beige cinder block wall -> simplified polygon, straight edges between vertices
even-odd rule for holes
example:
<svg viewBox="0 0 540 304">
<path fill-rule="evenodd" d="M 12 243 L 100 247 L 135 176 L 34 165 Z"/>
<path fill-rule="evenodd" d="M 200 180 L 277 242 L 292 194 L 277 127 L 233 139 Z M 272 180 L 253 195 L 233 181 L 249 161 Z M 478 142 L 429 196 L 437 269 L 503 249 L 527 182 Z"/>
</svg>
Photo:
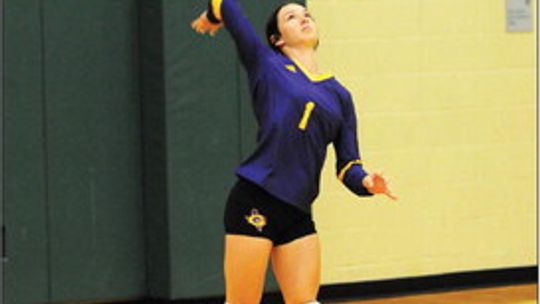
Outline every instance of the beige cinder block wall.
<svg viewBox="0 0 540 304">
<path fill-rule="evenodd" d="M 321 28 L 320 64 L 324 70 L 331 72 L 351 91 L 355 99 L 362 155 L 367 169 L 381 171 L 391 179 L 394 190 L 401 198 L 397 203 L 384 198 L 361 199 L 354 196 L 336 179 L 333 148 L 329 148 L 329 157 L 323 172 L 321 191 L 314 210 L 323 244 L 323 283 L 353 282 L 532 265 L 536 263 L 536 58 L 535 33 L 507 33 L 505 26 L 505 0 L 308 0 L 308 6 Z"/>
</svg>

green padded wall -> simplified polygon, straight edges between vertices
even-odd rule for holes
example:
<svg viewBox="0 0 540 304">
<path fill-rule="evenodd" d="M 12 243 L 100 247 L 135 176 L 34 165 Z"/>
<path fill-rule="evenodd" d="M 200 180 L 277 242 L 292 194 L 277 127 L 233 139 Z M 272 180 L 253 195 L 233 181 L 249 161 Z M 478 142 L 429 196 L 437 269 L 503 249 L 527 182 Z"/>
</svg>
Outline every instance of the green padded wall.
<svg viewBox="0 0 540 304">
<path fill-rule="evenodd" d="M 222 271 L 222 250 L 223 244 L 222 219 L 223 207 L 228 190 L 234 181 L 233 170 L 240 157 L 239 150 L 240 144 L 238 114 L 239 105 L 238 80 L 238 68 L 233 45 L 225 32 L 215 39 L 196 35 L 188 25 L 205 7 L 205 3 L 200 1 L 172 1 L 165 1 L 165 20 L 167 25 L 164 37 L 167 48 L 165 53 L 167 93 L 167 139 L 169 144 L 168 175 L 170 216 L 171 284 L 171 299 L 198 297 L 223 294 Z"/>
<path fill-rule="evenodd" d="M 50 235 L 51 297 L 53 301 L 134 298 L 145 294 L 144 226 L 142 208 L 141 170 L 140 103 L 138 92 L 138 33 L 136 0 L 111 1 L 107 0 L 48 0 L 44 2 L 45 93 L 47 118 L 47 133 Z"/>
<path fill-rule="evenodd" d="M 144 226 L 142 207 L 142 146 L 141 139 L 138 61 L 138 14 L 136 0 L 76 0 L 16 1 L 5 2 L 5 89 L 5 200 L 8 260 L 5 266 L 5 303 L 13 304 L 140 298 L 146 295 Z"/>
<path fill-rule="evenodd" d="M 4 173 L 3 154 L 4 156 L 3 147 L 0 150 L 0 230 L 1 235 L 0 244 L 0 299 L 4 300 L 4 291 L 3 293 L 4 285 L 4 269 L 3 265 L 5 261 L 4 256 L 5 255 L 4 248 L 5 237 L 4 226 Z M 1 73 L 0 80 L 0 142 L 4 143 L 4 129 L 3 125 L 4 119 L 4 109 L 3 102 L 4 98 L 3 81 L 3 73 Z M 4 72 L 3 63 L 3 48 L 4 50 L 3 42 L 3 38 L 0 42 L 0 70 Z M 3 28 L 4 21 L 3 12 L 0 15 L 0 33 L 4 33 Z M 3 1 L 4 0 L 0 0 L 0 7 L 4 8 Z"/>
<path fill-rule="evenodd" d="M 46 158 L 44 137 L 44 105 L 42 80 L 43 66 L 41 31 L 41 1 L 30 0 L 26 1 L 5 1 L 4 6 L 4 92 L 4 172 L 5 176 L 4 191 L 7 260 L 4 264 L 4 304 L 44 303 L 48 298 L 48 255 L 46 205 L 47 186 L 45 177 L 46 171 Z"/>
<path fill-rule="evenodd" d="M 200 1 L 160 1 L 148 0 L 141 3 L 141 24 L 143 92 L 145 151 L 145 198 L 148 233 L 149 292 L 152 297 L 172 299 L 222 294 L 221 263 L 217 258 L 221 251 L 221 206 L 224 194 L 233 181 L 231 171 L 239 158 L 237 70 L 232 43 L 224 39 L 216 41 L 194 35 L 189 26 L 190 20 L 199 15 L 205 4 Z M 214 76 L 222 71 L 229 76 L 224 80 Z M 223 58 L 228 54 L 230 63 Z M 198 38 L 198 45 L 193 45 Z"/>
<path fill-rule="evenodd" d="M 140 0 L 139 4 L 140 42 L 140 60 L 142 115 L 142 129 L 144 152 L 143 166 L 144 204 L 146 234 L 147 284 L 149 297 L 169 298 L 170 282 L 170 272 L 169 227 L 167 197 L 168 188 L 166 175 L 167 171 L 166 164 L 168 154 L 165 127 L 165 89 L 163 27 L 163 8 L 162 1 L 150 0 Z"/>
</svg>

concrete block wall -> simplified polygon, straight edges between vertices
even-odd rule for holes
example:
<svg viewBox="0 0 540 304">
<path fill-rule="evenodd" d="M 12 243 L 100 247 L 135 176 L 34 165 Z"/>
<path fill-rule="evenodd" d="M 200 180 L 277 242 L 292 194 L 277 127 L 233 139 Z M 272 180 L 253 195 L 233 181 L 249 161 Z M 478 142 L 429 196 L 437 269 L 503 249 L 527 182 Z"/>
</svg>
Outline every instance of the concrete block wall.
<svg viewBox="0 0 540 304">
<path fill-rule="evenodd" d="M 325 71 L 333 73 L 351 92 L 355 99 L 361 150 L 367 170 L 381 171 L 391 179 L 391 185 L 401 200 L 393 202 L 383 197 L 364 199 L 356 197 L 336 180 L 333 148 L 329 146 L 329 155 L 323 174 L 321 192 L 314 209 L 323 248 L 323 283 L 353 282 L 532 265 L 536 264 L 536 43 L 536 32 L 506 33 L 505 0 L 309 0 L 308 5 L 321 31 L 319 62 Z"/>
</svg>

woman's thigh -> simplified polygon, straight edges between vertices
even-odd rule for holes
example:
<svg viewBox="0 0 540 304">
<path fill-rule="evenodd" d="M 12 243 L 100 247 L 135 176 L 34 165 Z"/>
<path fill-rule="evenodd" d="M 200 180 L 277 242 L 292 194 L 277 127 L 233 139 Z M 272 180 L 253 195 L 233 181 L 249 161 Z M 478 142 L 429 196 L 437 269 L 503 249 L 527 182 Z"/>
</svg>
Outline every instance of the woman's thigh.
<svg viewBox="0 0 540 304">
<path fill-rule="evenodd" d="M 265 275 L 272 247 L 272 242 L 266 238 L 262 238 L 249 236 L 227 234 L 225 238 L 225 249 L 224 266 L 226 289 L 226 300 L 228 304 L 259 304 L 263 292 Z"/>
<path fill-rule="evenodd" d="M 311 301 L 315 301 L 318 293 L 320 282 L 320 244 L 318 234 L 311 234 L 288 243 L 273 248 L 271 255 L 273 270 L 285 300 L 286 304 L 303 304 Z"/>
</svg>

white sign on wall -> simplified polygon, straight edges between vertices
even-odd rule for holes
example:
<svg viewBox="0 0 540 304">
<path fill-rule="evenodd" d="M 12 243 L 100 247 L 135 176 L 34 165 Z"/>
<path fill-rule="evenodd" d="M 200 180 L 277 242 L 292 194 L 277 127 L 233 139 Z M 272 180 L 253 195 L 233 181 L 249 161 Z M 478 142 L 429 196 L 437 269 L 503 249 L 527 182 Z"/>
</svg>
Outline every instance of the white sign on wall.
<svg viewBox="0 0 540 304">
<path fill-rule="evenodd" d="M 533 30 L 532 1 L 530 0 L 506 0 L 506 16 L 507 32 L 529 32 Z"/>
</svg>

